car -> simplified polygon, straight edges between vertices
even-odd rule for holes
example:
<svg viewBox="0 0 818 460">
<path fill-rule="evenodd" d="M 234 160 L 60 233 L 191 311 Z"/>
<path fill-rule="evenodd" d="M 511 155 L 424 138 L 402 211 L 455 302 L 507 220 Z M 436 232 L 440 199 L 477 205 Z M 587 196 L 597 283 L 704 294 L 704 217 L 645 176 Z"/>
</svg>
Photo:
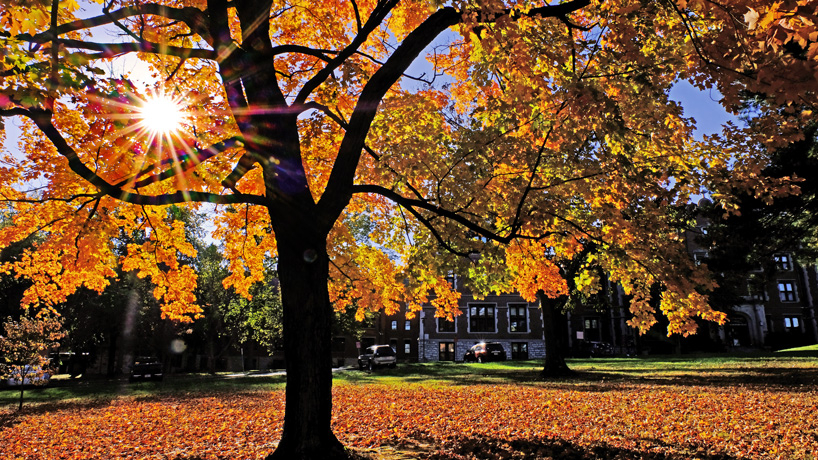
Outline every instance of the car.
<svg viewBox="0 0 818 460">
<path fill-rule="evenodd" d="M 396 367 L 396 352 L 390 345 L 375 345 L 367 348 L 364 351 L 358 358 L 358 365 L 360 370 L 372 370 L 378 367 L 388 366 L 388 367 L 392 368 Z"/>
<path fill-rule="evenodd" d="M 471 347 L 464 356 L 464 362 L 479 362 L 481 363 L 491 361 L 506 361 L 506 352 L 502 344 L 495 342 L 481 342 Z"/>
<path fill-rule="evenodd" d="M 130 381 L 145 380 L 163 380 L 163 365 L 157 358 L 149 357 L 141 357 L 136 359 L 132 367 L 129 379 Z"/>
<path fill-rule="evenodd" d="M 614 355 L 614 350 L 612 345 L 607 342 L 602 342 L 592 341 L 588 343 L 589 353 L 590 357 L 609 357 Z"/>
</svg>

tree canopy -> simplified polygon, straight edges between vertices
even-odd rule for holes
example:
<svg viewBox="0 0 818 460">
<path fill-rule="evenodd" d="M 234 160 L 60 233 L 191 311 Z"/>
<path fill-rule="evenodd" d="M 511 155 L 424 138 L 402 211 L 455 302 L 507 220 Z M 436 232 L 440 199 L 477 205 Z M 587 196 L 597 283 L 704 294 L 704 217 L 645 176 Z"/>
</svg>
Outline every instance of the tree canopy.
<svg viewBox="0 0 818 460">
<path fill-rule="evenodd" d="M 354 0 L 301 3 L 289 0 L 100 0 L 88 12 L 75 0 L 1 0 L 0 116 L 17 118 L 19 152 L 7 148 L 0 171 L 0 195 L 14 209 L 13 224 L 0 230 L 0 247 L 41 231 L 47 236 L 19 260 L 3 267 L 33 281 L 23 302 L 44 308 L 57 304 L 80 287 L 101 291 L 116 273 L 110 235 L 143 231 L 147 241 L 129 245 L 122 266 L 152 280 L 166 317 L 183 322 L 202 314 L 194 295 L 196 275 L 179 257 L 193 257 L 195 249 L 185 238 L 184 222 L 163 210 L 168 205 L 212 211 L 215 238 L 223 242 L 230 272 L 224 283 L 249 296 L 252 284 L 263 281 L 265 255 L 278 257 L 288 384 L 284 433 L 276 455 L 287 458 L 345 455 L 330 430 L 331 386 L 329 339 L 333 307 L 395 310 L 402 301 L 413 311 L 430 301 L 443 317 L 457 314 L 457 295 L 443 278 L 448 270 L 467 271 L 475 293 L 516 290 L 528 299 L 565 294 L 567 285 L 555 264 L 581 251 L 584 240 L 599 246 L 588 267 L 600 267 L 631 296 L 632 326 L 645 330 L 654 323 L 650 287 L 661 284 L 659 307 L 669 320 L 669 333 L 692 333 L 696 317 L 721 320 L 701 292 L 713 286 L 705 271 L 689 262 L 673 215 L 666 212 L 707 189 L 727 211 L 735 207 L 731 192 L 739 188 L 766 197 L 788 192 L 789 180 L 761 176 L 767 150 L 794 140 L 815 99 L 816 17 L 810 2 L 573 0 L 553 4 L 523 1 Z M 726 126 L 723 134 L 700 141 L 693 136 L 694 123 L 667 93 L 682 78 L 701 88 L 718 88 L 726 110 L 739 111 L 743 93 L 763 94 L 767 102 L 748 127 Z M 140 79 L 116 70 L 125 55 L 150 67 L 153 76 Z M 591 294 L 600 287 L 597 268 L 577 271 L 576 288 Z M 355 228 L 362 213 L 372 222 L 364 238 Z"/>
</svg>

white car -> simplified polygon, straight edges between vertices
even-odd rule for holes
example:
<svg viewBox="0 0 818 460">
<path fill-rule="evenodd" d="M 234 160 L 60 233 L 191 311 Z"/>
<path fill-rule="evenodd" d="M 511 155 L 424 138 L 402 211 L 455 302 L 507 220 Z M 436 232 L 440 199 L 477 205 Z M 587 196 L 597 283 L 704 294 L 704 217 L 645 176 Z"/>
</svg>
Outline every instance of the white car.
<svg viewBox="0 0 818 460">
<path fill-rule="evenodd" d="M 396 352 L 388 345 L 375 345 L 367 348 L 358 358 L 358 364 L 360 369 L 363 370 L 368 369 L 370 371 L 378 367 L 387 366 L 393 369 L 396 365 Z"/>
</svg>

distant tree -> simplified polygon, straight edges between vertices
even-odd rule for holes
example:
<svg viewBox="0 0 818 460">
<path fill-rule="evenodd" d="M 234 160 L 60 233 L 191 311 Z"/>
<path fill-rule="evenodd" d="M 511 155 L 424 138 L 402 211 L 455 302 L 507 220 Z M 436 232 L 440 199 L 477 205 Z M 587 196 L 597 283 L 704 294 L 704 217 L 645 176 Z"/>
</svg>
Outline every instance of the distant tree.
<svg viewBox="0 0 818 460">
<path fill-rule="evenodd" d="M 762 289 L 764 284 L 777 272 L 775 254 L 786 253 L 804 265 L 813 264 L 818 260 L 818 123 L 813 123 L 804 130 L 802 139 L 785 147 L 774 150 L 770 155 L 768 164 L 761 172 L 762 176 L 777 179 L 793 180 L 792 194 L 783 194 L 774 198 L 762 197 L 752 192 L 734 190 L 737 197 L 735 212 L 728 214 L 708 200 L 702 201 L 698 211 L 707 222 L 699 239 L 700 243 L 709 249 L 706 263 L 717 278 L 719 287 L 710 294 L 711 303 L 724 311 L 743 302 L 743 297 L 749 294 L 748 289 Z M 748 278 L 747 274 L 759 269 L 752 277 Z"/>
<path fill-rule="evenodd" d="M 42 385 L 48 382 L 48 375 L 53 372 L 47 353 L 60 345 L 58 341 L 65 335 L 61 330 L 61 323 L 55 316 L 42 313 L 35 317 L 23 316 L 16 320 L 7 318 L 3 324 L 4 333 L 0 337 L 0 378 L 7 379 L 17 385 L 20 390 L 20 396 L 18 410 L 22 410 L 24 397 L 24 390 L 29 385 Z"/>
<path fill-rule="evenodd" d="M 219 247 L 213 244 L 206 245 L 201 241 L 197 241 L 197 255 L 195 263 L 196 272 L 199 279 L 195 293 L 204 311 L 203 317 L 194 321 L 191 328 L 192 340 L 203 346 L 208 359 L 208 371 L 215 372 L 217 359 L 236 346 L 240 346 L 251 340 L 273 352 L 274 345 L 281 339 L 281 304 L 276 277 L 274 260 L 268 259 L 265 263 L 264 283 L 255 284 L 250 289 L 248 298 L 240 295 L 231 287 L 224 286 L 224 281 L 229 275 L 227 263 Z"/>
</svg>

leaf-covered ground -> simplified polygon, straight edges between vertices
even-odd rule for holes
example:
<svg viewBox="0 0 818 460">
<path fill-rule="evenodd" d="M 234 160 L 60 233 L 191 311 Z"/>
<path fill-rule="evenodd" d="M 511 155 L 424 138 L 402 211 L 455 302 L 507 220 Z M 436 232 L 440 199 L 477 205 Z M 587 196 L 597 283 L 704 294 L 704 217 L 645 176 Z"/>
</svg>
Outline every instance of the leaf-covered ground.
<svg viewBox="0 0 818 460">
<path fill-rule="evenodd" d="M 714 386 L 628 382 L 552 384 L 461 384 L 439 381 L 435 383 L 343 383 L 336 386 L 334 426 L 342 442 L 376 459 L 380 450 L 404 453 L 396 458 L 561 459 L 818 459 L 818 388 L 814 385 L 748 385 Z M 205 394 L 201 392 L 39 404 L 18 414 L 9 408 L 0 413 L 0 459 L 261 459 L 273 449 L 282 425 L 283 391 L 253 391 Z"/>
</svg>

